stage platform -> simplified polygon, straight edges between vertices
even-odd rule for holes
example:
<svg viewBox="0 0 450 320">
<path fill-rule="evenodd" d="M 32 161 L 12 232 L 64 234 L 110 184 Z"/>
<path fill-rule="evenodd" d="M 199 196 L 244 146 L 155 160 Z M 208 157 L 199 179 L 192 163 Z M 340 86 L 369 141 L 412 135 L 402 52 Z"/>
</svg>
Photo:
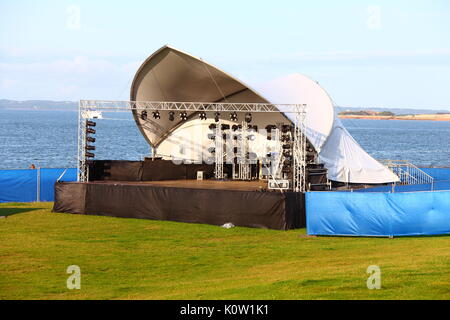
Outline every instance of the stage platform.
<svg viewBox="0 0 450 320">
<path fill-rule="evenodd" d="M 267 181 L 258 180 L 252 181 L 183 180 L 145 181 L 121 181 L 103 180 L 84 183 L 74 182 L 60 182 L 55 184 L 55 202 L 53 211 L 80 214 L 113 216 L 117 217 L 136 218 L 222 225 L 226 223 L 232 223 L 237 226 L 266 228 L 283 230 L 306 227 L 304 197 L 302 193 L 272 191 L 267 190 Z"/>
</svg>

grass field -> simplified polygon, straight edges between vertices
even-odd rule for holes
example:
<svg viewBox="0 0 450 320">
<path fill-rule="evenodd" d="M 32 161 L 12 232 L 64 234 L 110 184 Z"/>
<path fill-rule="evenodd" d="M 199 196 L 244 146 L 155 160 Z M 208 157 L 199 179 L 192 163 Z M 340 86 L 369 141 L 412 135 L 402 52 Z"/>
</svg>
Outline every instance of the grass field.
<svg viewBox="0 0 450 320">
<path fill-rule="evenodd" d="M 450 236 L 383 239 L 381 238 L 305 237 L 305 230 L 283 231 L 243 228 L 226 229 L 215 226 L 158 221 L 51 213 L 52 202 L 28 204 L 0 204 L 0 220 L 0 299 L 450 299 Z M 369 265 L 377 265 L 381 268 L 382 286 L 381 290 L 369 290 L 366 285 L 367 275 L 366 270 Z M 81 290 L 68 290 L 66 284 L 68 265 L 78 265 L 81 269 Z"/>
</svg>

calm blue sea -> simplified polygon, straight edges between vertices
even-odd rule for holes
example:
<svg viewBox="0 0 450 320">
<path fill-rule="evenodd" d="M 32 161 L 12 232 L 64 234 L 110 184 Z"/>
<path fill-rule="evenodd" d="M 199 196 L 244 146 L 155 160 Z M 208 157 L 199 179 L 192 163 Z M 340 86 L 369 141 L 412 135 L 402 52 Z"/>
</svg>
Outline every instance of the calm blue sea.
<svg viewBox="0 0 450 320">
<path fill-rule="evenodd" d="M 0 169 L 7 169 L 28 168 L 32 162 L 38 167 L 75 167 L 77 151 L 77 111 L 52 111 L 0 110 Z M 355 120 L 343 119 L 343 123 L 359 144 L 370 154 L 376 158 L 408 160 L 419 166 L 450 166 L 450 122 L 386 120 Z M 129 113 L 118 113 L 107 116 L 117 120 L 105 121 L 98 121 L 97 125 L 96 144 L 97 148 L 96 159 L 115 159 L 138 160 L 149 153 L 149 148 L 136 126 Z"/>
</svg>

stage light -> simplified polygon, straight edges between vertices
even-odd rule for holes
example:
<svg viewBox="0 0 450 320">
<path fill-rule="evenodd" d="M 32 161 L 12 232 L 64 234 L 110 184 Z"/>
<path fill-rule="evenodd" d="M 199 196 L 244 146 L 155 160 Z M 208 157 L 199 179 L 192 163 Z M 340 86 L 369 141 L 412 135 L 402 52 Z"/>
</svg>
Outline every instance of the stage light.
<svg viewBox="0 0 450 320">
<path fill-rule="evenodd" d="M 88 137 L 90 136 L 86 137 L 86 141 L 93 143 L 97 140 L 96 139 L 92 137 Z"/>
<path fill-rule="evenodd" d="M 212 123 L 209 125 L 209 129 L 212 130 L 216 129 L 216 124 Z"/>
<path fill-rule="evenodd" d="M 186 121 L 187 119 L 187 112 L 184 111 L 180 113 L 180 117 L 182 121 Z"/>
<path fill-rule="evenodd" d="M 292 127 L 291 125 L 282 125 L 281 129 L 282 133 L 287 133 L 291 131 Z"/>
<path fill-rule="evenodd" d="M 248 113 L 246 114 L 244 119 L 246 123 L 250 123 L 252 120 L 252 114 L 250 113 Z"/>
<path fill-rule="evenodd" d="M 233 125 L 232 128 L 233 132 L 234 131 L 238 130 L 238 126 L 237 125 Z"/>
<path fill-rule="evenodd" d="M 230 138 L 230 135 L 226 133 L 223 133 L 222 137 L 224 141 L 225 140 L 226 140 Z"/>
<path fill-rule="evenodd" d="M 154 111 L 153 114 L 153 118 L 156 119 L 160 119 L 161 118 L 160 115 L 159 111 Z"/>
<path fill-rule="evenodd" d="M 221 113 L 217 112 L 214 114 L 215 118 L 215 122 L 219 122 L 220 118 L 220 114 Z"/>
<path fill-rule="evenodd" d="M 174 114 L 176 114 L 172 111 L 170 111 L 169 114 L 169 119 L 170 121 L 174 121 Z"/>
<path fill-rule="evenodd" d="M 287 158 L 289 157 L 290 159 L 291 155 L 291 154 L 289 150 L 284 150 L 283 152 L 283 156 Z"/>
<path fill-rule="evenodd" d="M 221 126 L 221 130 L 229 130 L 230 129 L 230 125 L 228 124 L 222 124 Z"/>
<path fill-rule="evenodd" d="M 215 140 L 215 134 L 211 134 L 211 133 L 207 135 L 208 139 L 213 140 Z"/>
<path fill-rule="evenodd" d="M 86 121 L 86 133 L 94 134 L 96 133 L 96 129 L 91 128 L 96 126 L 96 122 L 91 121 L 87 120 L 89 121 Z"/>
<path fill-rule="evenodd" d="M 145 110 L 141 112 L 141 119 L 145 121 L 145 119 L 146 121 L 148 116 L 147 111 L 146 112 Z"/>
<path fill-rule="evenodd" d="M 286 135 L 283 135 L 281 138 L 282 143 L 283 142 L 287 142 L 290 141 L 290 136 Z"/>
<path fill-rule="evenodd" d="M 85 156 L 89 158 L 94 158 L 95 156 L 95 154 L 88 152 L 87 153 L 86 151 Z"/>
<path fill-rule="evenodd" d="M 89 150 L 92 151 L 96 150 L 96 147 L 91 145 L 86 145 L 85 148 L 85 150 Z"/>
<path fill-rule="evenodd" d="M 199 113 L 199 118 L 202 120 L 206 120 L 207 119 L 206 112 L 203 111 Z"/>
<path fill-rule="evenodd" d="M 235 154 L 239 152 L 241 150 L 237 147 L 235 147 L 234 146 L 233 151 Z"/>
<path fill-rule="evenodd" d="M 237 113 L 235 112 L 234 112 L 230 114 L 230 117 L 231 121 L 236 122 L 238 121 Z"/>
<path fill-rule="evenodd" d="M 290 144 L 283 144 L 282 148 L 285 150 L 289 150 L 291 148 Z"/>
</svg>

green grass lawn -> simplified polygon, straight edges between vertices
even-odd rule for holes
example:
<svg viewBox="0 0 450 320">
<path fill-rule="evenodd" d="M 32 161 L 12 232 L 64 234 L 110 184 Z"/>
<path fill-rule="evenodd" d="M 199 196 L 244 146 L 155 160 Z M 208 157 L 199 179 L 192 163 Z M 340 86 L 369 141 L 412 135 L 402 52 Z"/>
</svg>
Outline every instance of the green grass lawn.
<svg viewBox="0 0 450 320">
<path fill-rule="evenodd" d="M 450 299 L 450 236 L 432 237 L 394 238 L 305 237 L 305 230 L 280 231 L 245 228 L 226 229 L 215 226 L 159 221 L 51 213 L 52 203 L 0 204 L 0 221 L 0 299 Z M 369 291 L 366 285 L 368 265 L 379 265 L 382 273 L 382 289 Z M 81 269 L 81 290 L 69 290 L 66 286 L 68 265 L 78 265 Z"/>
</svg>

